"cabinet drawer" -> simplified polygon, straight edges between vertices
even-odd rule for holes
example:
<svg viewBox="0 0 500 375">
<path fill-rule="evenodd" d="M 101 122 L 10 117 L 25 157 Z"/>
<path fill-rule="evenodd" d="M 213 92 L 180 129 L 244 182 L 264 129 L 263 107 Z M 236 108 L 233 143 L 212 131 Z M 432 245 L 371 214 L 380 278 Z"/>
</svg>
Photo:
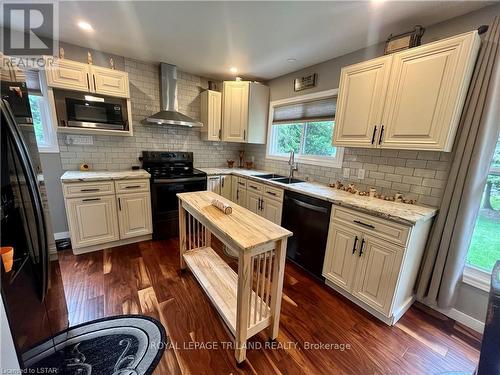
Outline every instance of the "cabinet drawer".
<svg viewBox="0 0 500 375">
<path fill-rule="evenodd" d="M 247 179 L 239 177 L 237 179 L 237 184 L 239 188 L 246 188 L 247 186 Z"/>
<path fill-rule="evenodd" d="M 264 188 L 264 196 L 269 198 L 281 201 L 283 200 L 283 196 L 284 192 L 283 189 L 276 188 L 269 186 L 265 185 Z"/>
<path fill-rule="evenodd" d="M 68 183 L 63 184 L 63 190 L 65 198 L 77 197 L 81 197 L 101 195 L 109 195 L 115 193 L 114 185 L 113 181 L 101 181 L 97 182 Z"/>
<path fill-rule="evenodd" d="M 247 190 L 250 191 L 261 192 L 264 190 L 264 186 L 262 184 L 258 183 L 255 182 L 251 180 L 247 180 Z"/>
<path fill-rule="evenodd" d="M 373 235 L 401 245 L 406 246 L 407 241 L 409 234 L 410 228 L 404 225 L 381 219 L 349 209 L 343 208 L 339 208 L 334 206 L 332 212 L 332 219 L 346 223 L 352 224 L 356 227 L 365 232 Z"/>
<path fill-rule="evenodd" d="M 142 192 L 149 191 L 150 182 L 149 179 L 141 179 L 137 180 L 115 180 L 115 187 L 116 193 L 127 193 Z"/>
</svg>

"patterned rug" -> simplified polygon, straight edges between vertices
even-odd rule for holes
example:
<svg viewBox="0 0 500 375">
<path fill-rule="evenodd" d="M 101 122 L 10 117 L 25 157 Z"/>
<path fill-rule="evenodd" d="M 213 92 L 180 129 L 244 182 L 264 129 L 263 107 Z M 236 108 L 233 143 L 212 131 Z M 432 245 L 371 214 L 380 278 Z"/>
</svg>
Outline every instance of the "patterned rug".
<svg viewBox="0 0 500 375">
<path fill-rule="evenodd" d="M 29 373 L 44 373 L 76 375 L 147 375 L 151 374 L 161 358 L 164 350 L 168 344 L 164 328 L 161 323 L 152 318 L 139 315 L 126 315 L 96 320 L 73 327 L 59 333 L 52 338 L 24 353 L 23 360 L 25 366 L 34 371 Z"/>
</svg>

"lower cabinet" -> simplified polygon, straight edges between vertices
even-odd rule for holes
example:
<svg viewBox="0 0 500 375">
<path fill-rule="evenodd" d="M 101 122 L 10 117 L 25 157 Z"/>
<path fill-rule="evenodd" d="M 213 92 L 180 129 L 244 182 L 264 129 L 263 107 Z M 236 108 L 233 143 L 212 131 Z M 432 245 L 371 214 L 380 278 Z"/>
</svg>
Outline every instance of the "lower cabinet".
<svg viewBox="0 0 500 375">
<path fill-rule="evenodd" d="M 119 240 L 119 234 L 116 201 L 114 195 L 107 196 L 78 198 L 71 198 L 66 200 L 66 206 L 73 249 Z"/>
<path fill-rule="evenodd" d="M 248 190 L 246 192 L 246 208 L 251 211 L 257 214 L 260 214 L 261 208 L 261 193 Z"/>
<path fill-rule="evenodd" d="M 120 233 L 120 239 L 128 238 L 145 235 L 152 233 L 152 226 L 151 209 L 150 196 L 149 192 L 137 193 L 121 194 L 117 196 L 118 202 L 118 217 Z"/>
<path fill-rule="evenodd" d="M 231 200 L 232 194 L 232 180 L 231 175 L 221 175 L 220 178 L 220 195 L 221 195 L 226 198 Z"/>
<path fill-rule="evenodd" d="M 207 179 L 207 190 L 210 191 L 215 192 L 213 193 L 219 194 L 221 193 L 220 186 L 220 176 L 208 176 Z"/>
<path fill-rule="evenodd" d="M 81 253 L 132 242 L 134 238 L 141 240 L 146 239 L 152 232 L 152 218 L 149 179 L 138 179 L 136 180 L 126 180 L 90 182 L 64 183 L 63 188 L 70 235 L 73 249 L 77 253 Z"/>
<path fill-rule="evenodd" d="M 333 207 L 322 274 L 325 278 L 327 284 L 371 313 L 388 324 L 394 324 L 412 304 L 414 300 L 413 290 L 432 220 L 410 226 L 397 223 L 345 208 Z"/>
<path fill-rule="evenodd" d="M 268 220 L 276 224 L 281 225 L 282 207 L 283 206 L 282 201 L 271 199 L 263 196 L 262 201 L 262 216 Z"/>
</svg>

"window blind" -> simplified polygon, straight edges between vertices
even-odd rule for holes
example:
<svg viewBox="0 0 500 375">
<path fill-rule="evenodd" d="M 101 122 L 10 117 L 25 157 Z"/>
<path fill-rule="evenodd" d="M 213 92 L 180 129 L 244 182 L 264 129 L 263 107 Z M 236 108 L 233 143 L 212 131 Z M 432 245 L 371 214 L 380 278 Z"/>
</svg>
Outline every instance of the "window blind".
<svg viewBox="0 0 500 375">
<path fill-rule="evenodd" d="M 273 124 L 279 124 L 318 121 L 333 121 L 335 117 L 336 103 L 336 98 L 333 97 L 321 99 L 274 107 Z"/>
</svg>

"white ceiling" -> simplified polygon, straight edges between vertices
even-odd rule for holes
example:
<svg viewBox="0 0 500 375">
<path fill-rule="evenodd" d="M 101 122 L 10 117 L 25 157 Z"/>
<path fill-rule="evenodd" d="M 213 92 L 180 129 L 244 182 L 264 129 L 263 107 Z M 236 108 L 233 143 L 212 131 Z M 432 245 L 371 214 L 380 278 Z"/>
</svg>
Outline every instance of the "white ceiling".
<svg viewBox="0 0 500 375">
<path fill-rule="evenodd" d="M 454 2 L 445 1 L 369 2 L 352 1 L 336 2 L 283 1 L 277 2 L 189 2 L 143 1 L 128 2 L 116 1 L 67 1 L 59 3 L 60 40 L 90 48 L 147 61 L 162 61 L 175 64 L 182 70 L 208 77 L 221 78 L 230 78 L 229 67 L 238 67 L 238 75 L 248 78 L 270 79 L 356 50 L 385 40 L 389 34 L 407 31 L 416 24 L 429 25 L 479 9 L 489 3 L 468 1 Z M 89 33 L 83 31 L 76 25 L 81 19 L 93 25 L 94 31 Z M 296 62 L 287 62 L 287 58 L 295 58 Z"/>
</svg>

